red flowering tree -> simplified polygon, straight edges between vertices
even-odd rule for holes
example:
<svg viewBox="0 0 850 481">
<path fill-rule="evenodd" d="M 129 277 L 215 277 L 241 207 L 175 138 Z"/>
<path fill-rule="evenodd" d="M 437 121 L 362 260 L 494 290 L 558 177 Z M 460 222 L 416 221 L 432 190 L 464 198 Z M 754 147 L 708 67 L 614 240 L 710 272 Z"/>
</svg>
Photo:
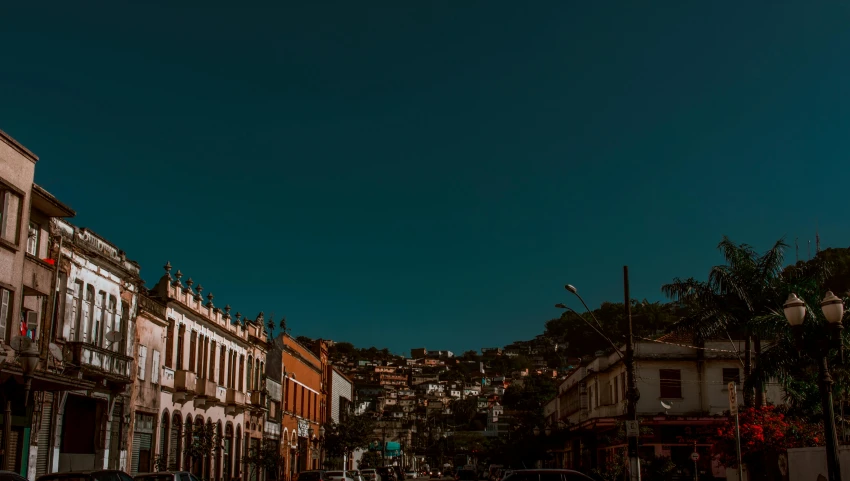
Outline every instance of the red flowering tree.
<svg viewBox="0 0 850 481">
<path fill-rule="evenodd" d="M 823 444 L 823 425 L 811 423 L 799 418 L 788 417 L 783 410 L 774 406 L 765 406 L 760 408 L 742 408 L 739 412 L 742 460 L 746 464 L 759 461 L 764 455 L 784 453 L 788 448 L 819 446 Z M 726 467 L 737 467 L 735 420 L 731 418 L 720 428 L 713 440 L 713 455 Z"/>
</svg>

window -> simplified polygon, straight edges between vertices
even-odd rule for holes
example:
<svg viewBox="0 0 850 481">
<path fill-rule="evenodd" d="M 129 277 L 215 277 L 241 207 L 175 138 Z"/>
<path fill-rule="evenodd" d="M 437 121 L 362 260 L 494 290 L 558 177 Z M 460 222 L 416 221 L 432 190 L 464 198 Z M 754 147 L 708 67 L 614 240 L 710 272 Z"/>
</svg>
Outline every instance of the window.
<svg viewBox="0 0 850 481">
<path fill-rule="evenodd" d="M 98 295 L 96 299 L 93 331 L 92 336 L 94 344 L 101 347 L 103 343 L 102 334 L 102 330 L 104 326 L 104 313 L 106 294 L 104 291 L 99 291 Z"/>
<path fill-rule="evenodd" d="M 4 186 L 0 183 L 0 238 L 13 244 L 18 245 L 19 229 L 19 219 L 21 215 L 21 197 Z"/>
<path fill-rule="evenodd" d="M 142 345 L 139 346 L 138 363 L 138 380 L 145 381 L 145 372 L 147 351 L 147 347 Z"/>
<path fill-rule="evenodd" d="M 189 359 L 188 370 L 194 372 L 195 372 L 195 364 L 197 340 L 197 333 L 193 330 L 190 335 L 189 348 Z M 182 356 L 178 355 L 178 359 L 182 359 Z M 181 327 L 181 333 L 182 331 L 182 325 Z M 182 361 L 180 361 L 182 365 Z"/>
<path fill-rule="evenodd" d="M 222 345 L 220 351 L 219 379 L 219 384 L 223 386 L 225 385 L 225 377 L 226 369 L 227 355 L 226 346 Z"/>
<path fill-rule="evenodd" d="M 7 340 L 7 330 L 11 316 L 11 313 L 13 309 L 13 302 L 14 298 L 11 291 L 4 288 L 0 288 L 0 339 Z"/>
<path fill-rule="evenodd" d="M 152 357 L 151 382 L 154 384 L 159 384 L 160 366 L 160 352 L 157 350 L 153 350 Z"/>
<path fill-rule="evenodd" d="M 682 399 L 681 371 L 678 369 L 659 369 L 660 387 L 660 397 L 664 399 Z"/>
<path fill-rule="evenodd" d="M 170 319 L 168 321 L 168 326 L 166 332 L 166 344 L 165 365 L 170 368 L 173 368 L 173 359 L 174 325 L 174 321 Z"/>
<path fill-rule="evenodd" d="M 84 287 L 82 280 L 78 279 L 74 281 L 72 297 L 73 295 L 72 303 L 70 307 L 71 311 L 71 323 L 70 340 L 82 341 L 82 331 L 83 327 L 81 323 L 83 322 L 82 309 L 82 299 Z"/>
<path fill-rule="evenodd" d="M 117 300 L 114 296 L 110 296 L 107 308 L 106 319 L 109 331 L 120 333 L 122 332 L 121 325 L 121 316 L 117 315 L 116 308 L 117 310 Z M 118 351 L 121 342 L 112 342 L 109 347 L 114 351 Z"/>
<path fill-rule="evenodd" d="M 740 372 L 739 368 L 723 368 L 722 371 L 723 382 L 725 386 L 726 385 L 731 382 L 735 382 L 736 384 L 740 384 Z"/>
<path fill-rule="evenodd" d="M 30 222 L 28 231 L 27 246 L 26 252 L 33 256 L 38 256 L 39 238 L 40 231 L 40 227 L 35 222 Z"/>
<path fill-rule="evenodd" d="M 83 338 L 83 342 L 90 342 L 94 338 L 93 333 L 93 314 L 95 298 L 94 287 L 89 284 L 86 288 L 85 302 L 83 304 L 83 310 L 85 326 L 84 326 L 82 334 Z"/>
</svg>

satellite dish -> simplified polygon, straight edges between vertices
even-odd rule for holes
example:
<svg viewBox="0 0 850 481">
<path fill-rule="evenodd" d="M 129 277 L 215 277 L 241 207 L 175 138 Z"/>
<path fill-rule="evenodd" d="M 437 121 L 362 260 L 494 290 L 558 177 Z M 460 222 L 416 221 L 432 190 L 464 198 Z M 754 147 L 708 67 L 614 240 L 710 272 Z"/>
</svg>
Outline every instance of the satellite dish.
<svg viewBox="0 0 850 481">
<path fill-rule="evenodd" d="M 11 347 L 17 352 L 21 352 L 30 348 L 32 344 L 32 342 L 29 338 L 24 336 L 19 335 L 14 337 L 13 337 L 10 343 Z"/>
<path fill-rule="evenodd" d="M 54 343 L 50 343 L 49 346 L 49 351 L 56 361 L 61 362 L 65 359 L 64 358 L 63 353 L 61 349 L 58 345 Z"/>
<path fill-rule="evenodd" d="M 665 410 L 665 414 L 669 414 L 668 411 L 672 408 L 672 404 L 668 404 L 663 401 L 661 401 L 661 405 Z"/>
<path fill-rule="evenodd" d="M 107 333 L 105 337 L 107 341 L 111 343 L 120 342 L 123 338 L 121 332 L 117 331 L 112 331 L 108 333 Z"/>
</svg>

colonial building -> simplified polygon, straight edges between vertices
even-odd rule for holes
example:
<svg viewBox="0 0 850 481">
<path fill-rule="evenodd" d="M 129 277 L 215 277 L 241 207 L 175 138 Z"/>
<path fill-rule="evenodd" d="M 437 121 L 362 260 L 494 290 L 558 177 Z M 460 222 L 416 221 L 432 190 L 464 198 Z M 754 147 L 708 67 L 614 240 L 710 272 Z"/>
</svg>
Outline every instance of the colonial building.
<svg viewBox="0 0 850 481">
<path fill-rule="evenodd" d="M 50 344 L 59 334 L 50 320 L 55 318 L 57 300 L 63 297 L 56 292 L 57 259 L 60 254 L 50 230 L 53 218 L 73 217 L 75 212 L 33 182 L 37 156 L 0 130 L 0 386 L 0 400 L 4 409 L 0 439 L 2 450 L 0 468 L 17 472 L 31 479 L 56 467 L 58 457 L 54 450 L 60 447 L 53 442 L 61 437 L 56 422 L 57 408 L 69 389 L 90 390 L 95 388 L 95 382 L 84 377 L 62 376 L 63 364 L 49 352 L 61 352 L 58 346 L 50 350 Z M 25 442 L 28 432 L 29 442 Z"/>
<path fill-rule="evenodd" d="M 71 392 L 61 396 L 57 407 L 58 455 L 53 461 L 54 470 L 71 470 L 125 467 L 127 431 L 132 430 L 131 408 L 128 400 L 135 373 L 133 360 L 137 355 L 133 323 L 137 306 L 138 288 L 141 283 L 138 264 L 127 259 L 125 253 L 90 230 L 59 220 L 53 220 L 53 233 L 63 239 L 59 272 L 59 289 L 64 295 L 60 300 L 56 344 L 62 347 L 66 374 L 95 382 L 95 389 Z"/>
<path fill-rule="evenodd" d="M 320 429 L 325 419 L 326 399 L 327 345 L 323 340 L 316 341 L 315 351 L 309 347 L 303 345 L 284 332 L 276 340 L 282 351 L 283 379 L 283 397 L 282 438 L 287 447 L 285 472 L 288 479 L 293 479 L 295 474 L 307 469 L 317 469 L 320 465 Z"/>
<path fill-rule="evenodd" d="M 135 326 L 135 342 L 138 347 L 136 360 L 137 364 L 136 377 L 130 397 L 130 401 L 134 411 L 134 428 L 130 434 L 130 461 L 127 471 L 133 475 L 167 468 L 167 459 L 162 459 L 158 464 L 153 454 L 155 444 L 154 433 L 159 424 L 168 424 L 168 419 L 162 419 L 160 414 L 161 388 L 163 384 L 163 367 L 165 363 L 166 343 L 165 335 L 167 327 L 166 305 L 142 292 L 139 297 L 139 308 Z M 167 430 L 159 429 L 159 446 L 167 446 Z"/>
<path fill-rule="evenodd" d="M 700 459 L 700 471 L 720 473 L 720 468 L 713 465 L 707 435 L 728 419 L 722 413 L 729 409 L 727 384 L 733 381 L 740 386 L 742 371 L 738 355 L 743 349 L 743 341 L 708 341 L 697 347 L 691 337 L 669 335 L 654 341 L 640 341 L 635 344 L 636 383 L 640 394 L 637 410 L 642 428 L 640 435 L 640 449 L 643 456 L 667 456 L 679 465 L 687 465 L 695 449 L 703 455 Z M 569 439 L 561 450 L 555 453 L 553 464 L 569 468 L 588 469 L 613 460 L 615 452 L 625 450 L 626 441 L 622 434 L 622 424 L 626 411 L 626 373 L 623 361 L 617 353 L 601 355 L 575 370 L 560 384 L 557 397 L 546 406 L 549 429 L 564 428 L 568 433 L 559 433 Z M 782 403 L 781 387 L 772 384 L 767 390 L 765 399 L 772 403 Z"/>
<path fill-rule="evenodd" d="M 326 377 L 330 380 L 327 388 L 327 401 L 329 408 L 327 411 L 328 419 L 325 420 L 326 423 L 339 423 L 344 422 L 353 414 L 354 398 L 354 384 L 349 378 L 334 366 L 328 364 L 327 368 L 328 374 Z M 334 468 L 339 468 L 352 469 L 357 466 L 357 462 L 362 455 L 362 450 L 357 450 L 352 457 L 354 459 L 335 459 L 329 460 Z"/>
<path fill-rule="evenodd" d="M 238 313 L 232 318 L 230 305 L 220 309 L 213 304 L 214 297 L 210 292 L 204 303 L 203 288 L 189 279 L 183 283 L 180 270 L 172 277 L 170 264 L 165 265 L 165 274 L 148 295 L 165 306 L 165 351 L 161 377 L 160 412 L 158 416 L 159 444 L 154 450 L 171 470 L 190 470 L 201 478 L 213 481 L 227 481 L 244 476 L 244 454 L 262 429 L 262 413 L 265 408 L 265 397 L 259 373 L 265 361 L 265 337 L 261 324 L 245 319 Z M 195 457 L 188 455 L 186 447 L 202 444 L 204 430 L 210 430 L 221 440 L 220 447 L 207 454 L 193 450 Z"/>
</svg>

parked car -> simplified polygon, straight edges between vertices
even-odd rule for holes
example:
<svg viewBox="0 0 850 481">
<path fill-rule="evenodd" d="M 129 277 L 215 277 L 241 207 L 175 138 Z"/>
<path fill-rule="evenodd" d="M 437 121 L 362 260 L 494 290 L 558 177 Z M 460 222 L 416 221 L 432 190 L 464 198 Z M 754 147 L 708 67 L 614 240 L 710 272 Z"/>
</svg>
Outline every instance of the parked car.
<svg viewBox="0 0 850 481">
<path fill-rule="evenodd" d="M 326 471 L 325 474 L 328 480 L 333 481 L 355 481 L 347 472 L 340 470 L 335 470 L 331 471 Z"/>
<path fill-rule="evenodd" d="M 10 471 L 0 470 L 0 481 L 28 481 L 23 477 L 17 473 Z"/>
<path fill-rule="evenodd" d="M 327 475 L 325 470 L 311 470 L 309 471 L 303 471 L 297 475 L 295 481 L 331 481 Z"/>
<path fill-rule="evenodd" d="M 360 470 L 361 475 L 364 477 L 365 481 L 382 481 L 380 474 L 378 474 L 376 469 L 364 469 Z"/>
<path fill-rule="evenodd" d="M 405 472 L 405 478 L 408 479 L 414 479 L 418 478 L 418 474 L 416 471 L 412 470 L 409 470 Z"/>
<path fill-rule="evenodd" d="M 524 469 L 510 472 L 504 479 L 504 481 L 593 481 L 591 478 L 577 471 L 562 469 L 540 469 L 528 470 Z"/>
<path fill-rule="evenodd" d="M 134 478 L 135 481 L 199 481 L 199 479 L 189 472 L 181 471 L 165 471 L 163 472 L 149 473 L 137 474 Z"/>
<path fill-rule="evenodd" d="M 85 471 L 77 471 L 61 472 L 46 474 L 36 478 L 36 481 L 133 481 L 132 477 L 123 471 L 117 470 L 89 470 Z"/>
<path fill-rule="evenodd" d="M 360 472 L 359 470 L 351 470 L 347 471 L 348 475 L 355 481 L 366 481 L 364 477 Z"/>
</svg>

